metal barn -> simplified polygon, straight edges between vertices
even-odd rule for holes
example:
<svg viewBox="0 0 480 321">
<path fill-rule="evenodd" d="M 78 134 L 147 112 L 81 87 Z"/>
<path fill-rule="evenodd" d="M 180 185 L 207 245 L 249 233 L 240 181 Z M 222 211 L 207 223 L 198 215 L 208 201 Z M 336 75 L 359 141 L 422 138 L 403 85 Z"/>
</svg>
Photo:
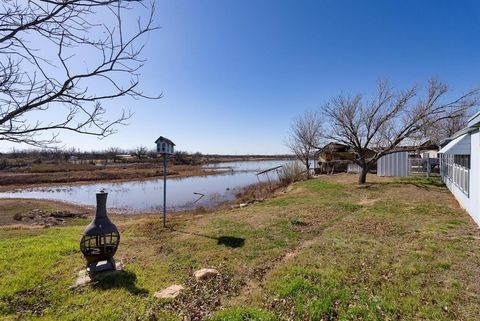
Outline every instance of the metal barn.
<svg viewBox="0 0 480 321">
<path fill-rule="evenodd" d="M 409 152 L 405 151 L 397 152 L 386 155 L 380 158 L 377 162 L 377 176 L 397 176 L 402 177 L 411 175 L 410 174 Z"/>
</svg>

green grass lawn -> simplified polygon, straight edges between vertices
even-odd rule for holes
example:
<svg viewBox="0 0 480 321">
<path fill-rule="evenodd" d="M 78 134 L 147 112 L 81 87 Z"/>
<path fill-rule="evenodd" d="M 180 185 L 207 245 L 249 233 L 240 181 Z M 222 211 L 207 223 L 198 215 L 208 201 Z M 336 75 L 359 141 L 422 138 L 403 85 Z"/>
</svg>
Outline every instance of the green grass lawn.
<svg viewBox="0 0 480 321">
<path fill-rule="evenodd" d="M 402 179 L 383 179 L 369 177 L 373 182 L 368 188 L 357 188 L 355 176 L 337 175 L 295 184 L 286 192 L 264 202 L 245 208 L 202 214 L 182 214 L 175 218 L 168 229 L 161 228 L 161 218 L 119 219 L 118 224 L 122 237 L 116 259 L 126 263 L 123 272 L 101 278 L 93 285 L 73 290 L 68 289 L 75 281 L 78 272 L 84 265 L 78 242 L 86 222 L 80 221 L 70 226 L 46 229 L 0 227 L 0 319 L 79 320 L 183 320 L 272 320 L 477 320 L 480 313 L 480 235 L 474 223 L 437 179 L 414 178 Z M 162 301 L 154 298 L 153 293 L 173 284 L 183 284 L 187 289 L 173 301 Z M 216 268 L 222 275 L 198 285 L 191 276 L 194 270 L 205 267 Z"/>
</svg>

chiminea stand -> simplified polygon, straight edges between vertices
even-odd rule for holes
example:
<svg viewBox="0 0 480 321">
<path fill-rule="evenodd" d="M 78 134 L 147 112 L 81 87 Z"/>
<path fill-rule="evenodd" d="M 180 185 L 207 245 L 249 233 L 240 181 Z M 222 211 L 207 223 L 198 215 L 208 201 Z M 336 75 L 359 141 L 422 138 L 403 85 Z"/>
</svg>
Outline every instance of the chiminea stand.
<svg viewBox="0 0 480 321">
<path fill-rule="evenodd" d="M 116 270 L 116 265 L 113 257 L 119 247 L 120 235 L 115 225 L 110 220 L 107 215 L 106 204 L 108 193 L 101 191 L 96 194 L 97 206 L 95 217 L 92 221 L 86 228 L 83 236 L 80 242 L 80 248 L 87 262 L 87 270 L 91 276 L 100 271 Z"/>
</svg>

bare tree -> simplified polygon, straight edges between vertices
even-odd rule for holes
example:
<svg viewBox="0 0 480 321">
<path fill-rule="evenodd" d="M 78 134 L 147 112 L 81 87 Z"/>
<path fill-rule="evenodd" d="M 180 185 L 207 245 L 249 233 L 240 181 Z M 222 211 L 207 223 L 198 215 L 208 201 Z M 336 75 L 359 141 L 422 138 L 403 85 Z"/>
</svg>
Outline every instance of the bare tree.
<svg viewBox="0 0 480 321">
<path fill-rule="evenodd" d="M 310 161 L 312 158 L 314 152 L 318 147 L 322 138 L 322 123 L 321 118 L 318 112 L 308 111 L 298 117 L 292 122 L 290 130 L 290 135 L 286 142 L 287 146 L 306 167 L 307 178 L 310 178 Z"/>
<path fill-rule="evenodd" d="M 105 151 L 105 156 L 107 164 L 109 159 L 110 159 L 114 162 L 112 163 L 116 163 L 119 158 L 119 156 L 118 156 L 121 152 L 120 148 L 116 147 L 111 147 Z"/>
<path fill-rule="evenodd" d="M 447 100 L 448 87 L 436 79 L 431 79 L 423 92 L 417 85 L 406 90 L 396 91 L 392 89 L 386 81 L 379 81 L 376 95 L 371 99 L 365 99 L 362 95 L 350 96 L 340 95 L 324 106 L 323 111 L 329 126 L 327 138 L 349 146 L 355 153 L 355 161 L 362 169 L 358 179 L 359 184 L 365 184 L 367 174 L 380 157 L 393 152 L 401 143 L 408 139 L 409 143 L 415 145 L 415 142 L 420 142 L 426 132 L 442 122 L 454 119 L 479 104 L 480 98 L 480 89 L 476 88 L 469 91 L 452 100 Z"/>
<path fill-rule="evenodd" d="M 133 154 L 136 158 L 137 156 L 138 160 L 140 160 L 145 157 L 147 156 L 148 151 L 147 147 L 143 146 L 137 146 Z"/>
<path fill-rule="evenodd" d="M 464 110 L 466 111 L 461 111 L 452 116 L 451 119 L 445 119 L 439 122 L 427 130 L 426 135 L 428 137 L 434 142 L 438 144 L 443 140 L 454 135 L 457 132 L 466 126 L 468 122 L 468 119 L 472 116 L 472 112 L 469 110 Z"/>
<path fill-rule="evenodd" d="M 157 27 L 153 25 L 154 2 L 143 0 L 11 0 L 0 3 L 0 140 L 39 146 L 48 146 L 58 142 L 58 132 L 63 130 L 102 137 L 108 136 L 116 131 L 116 125 L 124 124 L 131 116 L 130 112 L 123 110 L 110 120 L 100 102 L 123 96 L 153 98 L 145 95 L 139 90 L 139 71 L 145 62 L 140 55 L 144 46 L 142 38 Z M 133 9 L 148 11 L 146 17 L 132 17 Z M 49 121 L 39 121 L 37 116 L 47 112 L 49 116 L 41 118 Z M 52 134 L 47 137 L 41 133 Z"/>
</svg>

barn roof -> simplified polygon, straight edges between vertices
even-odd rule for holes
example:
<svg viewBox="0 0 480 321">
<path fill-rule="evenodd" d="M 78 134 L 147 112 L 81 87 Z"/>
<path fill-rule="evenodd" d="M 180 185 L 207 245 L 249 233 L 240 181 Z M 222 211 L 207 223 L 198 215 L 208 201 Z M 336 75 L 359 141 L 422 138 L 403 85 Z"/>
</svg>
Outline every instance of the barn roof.
<svg viewBox="0 0 480 321">
<path fill-rule="evenodd" d="M 169 144 L 173 144 L 171 145 L 176 146 L 171 140 L 165 137 L 161 136 L 154 142 L 157 144 L 160 142 L 165 142 Z"/>
<path fill-rule="evenodd" d="M 404 140 L 391 150 L 389 153 L 402 152 L 409 151 L 413 152 L 414 151 L 418 152 L 419 151 L 438 150 L 440 146 L 429 139 L 421 138 L 405 138 Z M 382 146 L 381 146 L 372 147 L 372 149 L 376 151 L 381 151 L 387 148 Z"/>
<path fill-rule="evenodd" d="M 344 151 L 350 151 L 351 149 L 350 147 L 344 144 L 339 143 L 335 142 L 331 142 L 327 144 L 322 148 L 321 147 L 321 151 L 337 152 Z"/>
<path fill-rule="evenodd" d="M 440 146 L 432 141 L 433 140 L 427 139 L 406 138 L 398 145 L 397 146 L 394 150 L 403 151 L 407 151 L 405 150 L 411 151 L 416 150 L 414 151 L 429 150 L 438 150 Z"/>
</svg>

